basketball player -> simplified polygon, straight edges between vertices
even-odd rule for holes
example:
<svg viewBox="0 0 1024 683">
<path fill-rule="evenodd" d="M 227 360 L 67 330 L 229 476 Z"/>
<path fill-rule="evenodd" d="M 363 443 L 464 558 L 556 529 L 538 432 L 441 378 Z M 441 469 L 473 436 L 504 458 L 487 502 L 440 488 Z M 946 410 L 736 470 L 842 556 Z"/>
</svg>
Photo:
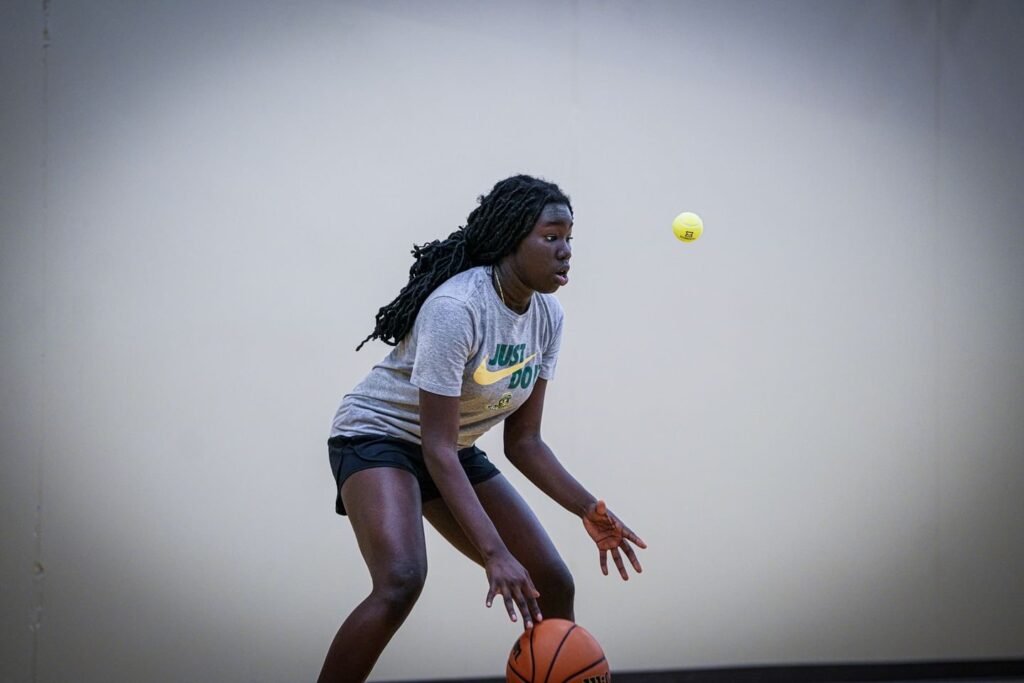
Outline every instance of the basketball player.
<svg viewBox="0 0 1024 683">
<path fill-rule="evenodd" d="M 320 683 L 363 682 L 391 638 L 409 614 L 424 585 L 427 566 L 422 518 L 426 518 L 453 546 L 484 568 L 488 584 L 486 606 L 499 596 L 513 622 L 520 613 L 526 629 L 546 616 L 573 620 L 574 580 L 542 525 L 521 497 L 474 442 L 490 428 L 504 421 L 504 449 L 508 460 L 542 491 L 579 518 L 597 545 L 601 570 L 606 574 L 609 553 L 623 579 L 629 579 L 622 554 L 638 573 L 642 569 L 632 546 L 647 545 L 567 472 L 540 436 L 546 384 L 554 375 L 562 331 L 563 311 L 553 293 L 568 282 L 573 215 L 569 198 L 554 184 L 521 174 L 498 182 L 449 238 L 416 247 L 408 283 L 391 303 L 378 310 L 375 329 L 357 348 L 374 338 L 396 347 L 342 401 L 332 425 L 328 452 L 338 491 L 335 511 L 348 517 L 372 579 L 371 593 L 346 618 L 331 644 L 320 675 Z"/>
</svg>

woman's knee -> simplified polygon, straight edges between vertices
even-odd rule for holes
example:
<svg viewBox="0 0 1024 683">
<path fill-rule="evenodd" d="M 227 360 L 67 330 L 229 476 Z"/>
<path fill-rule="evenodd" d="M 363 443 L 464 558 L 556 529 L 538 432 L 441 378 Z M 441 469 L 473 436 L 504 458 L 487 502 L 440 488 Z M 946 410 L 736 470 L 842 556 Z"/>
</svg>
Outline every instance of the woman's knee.
<svg viewBox="0 0 1024 683">
<path fill-rule="evenodd" d="M 531 571 L 531 578 L 535 586 L 543 597 L 548 596 L 571 604 L 574 598 L 575 588 L 573 576 L 564 562 L 560 558 L 556 558 Z"/>
<path fill-rule="evenodd" d="M 417 561 L 395 562 L 378 576 L 374 577 L 373 596 L 387 604 L 388 609 L 400 613 L 407 613 L 415 603 L 422 591 L 425 582 L 427 570 L 426 563 Z"/>
</svg>

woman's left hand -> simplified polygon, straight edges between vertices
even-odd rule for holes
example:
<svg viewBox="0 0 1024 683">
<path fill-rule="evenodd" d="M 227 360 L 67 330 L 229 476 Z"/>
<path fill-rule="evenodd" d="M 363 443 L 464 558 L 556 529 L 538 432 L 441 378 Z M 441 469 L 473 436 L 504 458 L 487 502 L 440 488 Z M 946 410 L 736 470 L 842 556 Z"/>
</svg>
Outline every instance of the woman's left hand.
<svg viewBox="0 0 1024 683">
<path fill-rule="evenodd" d="M 599 500 L 588 508 L 582 520 L 586 530 L 596 543 L 600 552 L 600 565 L 603 574 L 608 576 L 607 555 L 610 550 L 614 562 L 623 580 L 629 579 L 620 551 L 626 555 L 635 571 L 639 573 L 643 571 L 630 542 L 641 548 L 647 548 L 645 542 L 622 523 L 615 515 L 608 511 L 604 500 Z"/>
</svg>

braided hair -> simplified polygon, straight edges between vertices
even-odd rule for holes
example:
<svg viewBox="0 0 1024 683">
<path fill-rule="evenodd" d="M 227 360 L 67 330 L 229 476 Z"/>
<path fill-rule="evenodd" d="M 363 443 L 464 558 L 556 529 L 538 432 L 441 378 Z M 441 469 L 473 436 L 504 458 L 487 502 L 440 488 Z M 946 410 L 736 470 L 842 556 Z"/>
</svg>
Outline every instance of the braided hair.
<svg viewBox="0 0 1024 683">
<path fill-rule="evenodd" d="M 449 278 L 474 266 L 494 264 L 514 250 L 522 239 L 531 232 L 546 204 L 561 203 L 572 209 L 569 199 L 555 184 L 526 175 L 517 175 L 497 182 L 488 195 L 477 198 L 479 205 L 469 215 L 465 225 L 453 232 L 443 241 L 436 240 L 413 248 L 414 262 L 410 269 L 408 282 L 393 301 L 378 310 L 374 331 L 356 347 L 357 352 L 367 341 L 378 339 L 391 346 L 397 345 L 412 329 L 416 316 L 429 294 Z"/>
</svg>

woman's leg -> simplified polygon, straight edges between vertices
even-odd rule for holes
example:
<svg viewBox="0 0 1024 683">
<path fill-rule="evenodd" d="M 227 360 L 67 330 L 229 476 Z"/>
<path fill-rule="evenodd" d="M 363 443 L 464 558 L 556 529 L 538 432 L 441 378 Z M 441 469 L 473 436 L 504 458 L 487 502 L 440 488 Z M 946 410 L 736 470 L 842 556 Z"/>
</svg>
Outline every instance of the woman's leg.
<svg viewBox="0 0 1024 683">
<path fill-rule="evenodd" d="M 408 615 L 420 594 L 426 577 L 427 564 L 419 487 L 416 478 L 409 471 L 388 467 L 379 467 L 356 472 L 345 481 L 341 494 L 361 552 L 371 575 L 372 587 L 370 595 L 354 609 L 339 629 L 330 647 L 319 678 L 320 683 L 360 683 L 366 679 L 382 651 Z"/>
<path fill-rule="evenodd" d="M 515 557 L 527 570 L 540 595 L 538 602 L 544 617 L 574 620 L 574 584 L 571 574 L 542 525 L 525 501 L 502 474 L 473 486 L 485 511 L 491 519 L 503 541 Z M 432 525 L 458 550 L 477 563 L 483 565 L 480 556 L 452 515 L 443 499 L 438 498 L 423 504 L 423 514 Z"/>
</svg>

